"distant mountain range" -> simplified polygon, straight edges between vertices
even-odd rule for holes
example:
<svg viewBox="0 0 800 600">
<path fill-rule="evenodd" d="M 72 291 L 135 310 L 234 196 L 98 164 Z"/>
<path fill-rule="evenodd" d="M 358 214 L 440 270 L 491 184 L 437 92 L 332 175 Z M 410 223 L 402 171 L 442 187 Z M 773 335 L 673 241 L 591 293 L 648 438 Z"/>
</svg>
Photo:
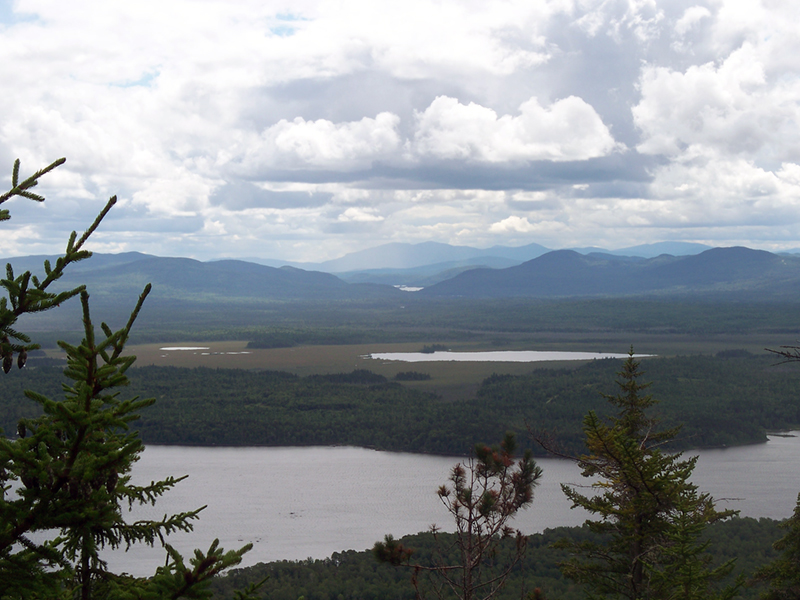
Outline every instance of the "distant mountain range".
<svg viewBox="0 0 800 600">
<path fill-rule="evenodd" d="M 395 248 L 399 254 L 383 268 L 349 272 L 341 276 L 287 266 L 278 268 L 239 260 L 204 262 L 183 258 L 162 258 L 139 253 L 97 254 L 90 259 L 72 266 L 59 284 L 63 288 L 86 283 L 95 300 L 111 305 L 124 297 L 126 307 L 148 281 L 154 284 L 153 300 L 188 300 L 222 303 L 230 301 L 357 300 L 384 300 L 388 301 L 432 298 L 577 297 L 612 297 L 642 295 L 677 296 L 724 294 L 730 297 L 797 298 L 800 291 L 800 257 L 738 247 L 708 249 L 698 253 L 698 245 L 679 245 L 685 255 L 661 254 L 652 257 L 595 252 L 584 254 L 573 250 L 543 251 L 539 245 L 513 249 L 494 248 L 495 255 L 478 255 L 476 249 L 460 249 L 441 244 L 389 245 L 374 253 L 373 259 Z M 41 273 L 44 256 L 29 256 L 0 260 L 12 263 L 15 269 Z M 366 255 L 358 254 L 340 258 L 339 266 L 352 266 L 368 263 Z M 392 286 L 423 281 L 424 290 L 410 295 Z M 654 254 L 668 245 L 638 247 L 639 254 Z M 537 254 L 536 258 L 509 265 L 525 252 Z M 453 260 L 421 265 L 427 255 L 429 261 L 449 257 Z"/>
<path fill-rule="evenodd" d="M 369 271 L 379 272 L 417 269 L 439 265 L 444 269 L 468 266 L 511 266 L 531 260 L 553 250 L 535 243 L 518 247 L 496 246 L 484 249 L 433 242 L 415 243 L 390 243 L 368 249 L 347 254 L 339 258 L 317 263 L 303 263 L 270 259 L 248 258 L 243 260 L 275 267 L 288 266 L 337 274 L 346 276 L 351 273 Z M 702 244 L 683 242 L 660 242 L 611 251 L 599 248 L 573 248 L 577 252 L 584 254 L 599 252 L 622 256 L 635 256 L 650 258 L 664 254 L 678 256 L 696 254 L 712 248 Z"/>
<path fill-rule="evenodd" d="M 765 299 L 778 296 L 796 296 L 800 291 L 800 256 L 781 256 L 764 251 L 735 247 L 711 249 L 696 255 L 682 256 L 663 255 L 652 258 L 626 257 L 600 253 L 583 255 L 571 250 L 554 251 L 520 265 L 503 269 L 473 269 L 424 289 L 419 294 L 431 297 L 500 298 L 505 297 L 606 297 L 640 295 L 670 295 L 675 296 L 719 294 L 759 296 Z"/>
</svg>

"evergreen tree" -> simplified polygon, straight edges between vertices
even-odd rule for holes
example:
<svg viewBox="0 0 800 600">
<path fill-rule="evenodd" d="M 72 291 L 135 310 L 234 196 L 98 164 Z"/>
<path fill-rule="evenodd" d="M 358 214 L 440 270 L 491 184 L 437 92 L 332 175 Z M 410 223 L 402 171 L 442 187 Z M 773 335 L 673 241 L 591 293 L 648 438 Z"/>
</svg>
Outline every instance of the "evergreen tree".
<svg viewBox="0 0 800 600">
<path fill-rule="evenodd" d="M 461 600 L 489 600 L 500 590 L 513 569 L 524 557 L 527 538 L 510 527 L 509 522 L 518 512 L 533 502 L 533 491 L 543 473 L 535 463 L 529 450 L 518 462 L 513 459 L 516 443 L 513 434 L 508 434 L 498 448 L 480 444 L 476 447 L 474 459 L 455 465 L 451 472 L 449 485 L 440 486 L 437 494 L 455 522 L 454 546 L 445 548 L 438 547 L 433 565 L 411 564 L 413 551 L 389 536 L 374 545 L 373 552 L 378 561 L 413 567 L 412 583 L 418 598 L 424 598 L 427 587 L 421 575 L 427 574 L 430 591 L 438 598 L 457 598 Z M 509 557 L 499 554 L 500 541 L 509 538 L 515 539 L 515 550 Z M 440 529 L 432 525 L 431 531 L 436 535 Z M 497 568 L 490 570 L 485 568 L 490 564 Z"/>
<path fill-rule="evenodd" d="M 574 556 L 561 566 L 566 576 L 586 585 L 589 598 L 626 598 L 632 600 L 682 598 L 716 598 L 713 583 L 731 571 L 732 562 L 712 569 L 705 553 L 706 545 L 698 539 L 706 525 L 733 515 L 734 511 L 716 511 L 712 498 L 689 481 L 697 459 L 683 459 L 681 455 L 662 452 L 661 446 L 675 437 L 678 429 L 658 430 L 658 420 L 649 416 L 647 410 L 657 402 L 644 391 L 650 386 L 637 381 L 642 374 L 631 350 L 618 379 L 619 393 L 605 398 L 618 409 L 617 415 L 605 423 L 592 411 L 585 417 L 583 426 L 588 453 L 577 459 L 584 477 L 593 478 L 593 494 L 582 494 L 576 486 L 562 485 L 563 491 L 576 507 L 581 507 L 600 519 L 587 521 L 588 529 L 600 535 L 600 541 L 564 542 L 561 547 L 569 549 Z M 720 593 L 719 597 L 731 597 L 736 590 L 732 588 Z"/>
<path fill-rule="evenodd" d="M 774 549 L 781 552 L 780 556 L 772 563 L 758 571 L 754 576 L 754 581 L 765 581 L 769 583 L 769 589 L 761 596 L 761 600 L 795 600 L 800 599 L 800 493 L 792 516 L 780 525 L 788 532 L 779 540 L 772 545 Z"/>
<path fill-rule="evenodd" d="M 189 564 L 163 539 L 174 530 L 189 531 L 202 508 L 156 520 L 124 522 L 123 507 L 151 503 L 181 480 L 173 477 L 141 487 L 131 483 L 130 470 L 144 448 L 137 434 L 129 431 L 129 424 L 138 417 L 138 411 L 154 403 L 154 399 L 120 399 L 118 388 L 129 383 L 125 374 L 136 358 L 122 355 L 131 328 L 151 287 L 147 285 L 125 326 L 116 332 L 103 322 L 98 337 L 89 312 L 88 294 L 83 286 L 63 292 L 48 291 L 70 263 L 90 257 L 83 245 L 117 199 L 112 198 L 89 229 L 76 242 L 77 234 L 70 235 L 65 254 L 52 266 L 47 260 L 44 265 L 45 275 L 41 280 L 27 272 L 15 277 L 10 264 L 1 283 L 8 296 L 0 299 L 0 345 L 5 373 L 9 372 L 16 354 L 19 368 L 25 367 L 27 350 L 39 347 L 13 326 L 21 315 L 50 309 L 79 294 L 83 312 L 83 341 L 76 346 L 58 342 L 67 355 L 63 401 L 55 401 L 29 390 L 25 395 L 42 407 L 39 418 L 20 420 L 16 439 L 0 437 L 0 598 L 206 598 L 205 583 L 222 570 L 240 562 L 249 545 L 237 551 L 224 552 L 215 541 L 207 552 L 196 551 Z M 168 560 L 150 579 L 110 573 L 100 553 L 103 548 L 127 548 L 136 542 L 165 544 Z M 17 195 L 37 201 L 45 200 L 31 191 L 41 176 L 65 162 L 62 158 L 20 183 L 18 160 L 14 165 L 11 190 L 0 196 L 0 204 Z M 10 218 L 8 210 L 1 210 L 0 221 Z"/>
</svg>

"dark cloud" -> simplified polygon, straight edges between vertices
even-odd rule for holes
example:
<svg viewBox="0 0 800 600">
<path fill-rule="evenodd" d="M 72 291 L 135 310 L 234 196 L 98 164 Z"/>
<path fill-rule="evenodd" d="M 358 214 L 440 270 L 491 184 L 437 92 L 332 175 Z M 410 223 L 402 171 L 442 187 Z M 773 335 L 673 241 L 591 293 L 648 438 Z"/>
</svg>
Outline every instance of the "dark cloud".
<svg viewBox="0 0 800 600">
<path fill-rule="evenodd" d="M 646 183 L 653 179 L 649 169 L 662 162 L 662 158 L 641 155 L 633 151 L 588 160 L 568 162 L 535 161 L 514 164 L 468 163 L 461 161 L 442 161 L 430 160 L 411 166 L 395 166 L 377 163 L 370 169 L 350 172 L 323 170 L 277 170 L 265 169 L 257 174 L 260 179 L 279 182 L 301 182 L 314 184 L 331 183 L 342 183 L 355 184 L 362 189 L 466 189 L 503 190 L 508 189 L 538 191 L 569 185 L 620 182 Z"/>
<path fill-rule="evenodd" d="M 542 200 L 530 200 L 518 199 L 511 197 L 513 198 L 507 198 L 505 203 L 510 208 L 517 211 L 526 212 L 551 211 L 558 210 L 563 206 L 563 202 L 561 200 L 554 198 Z"/>
<path fill-rule="evenodd" d="M 335 122 L 357 121 L 365 117 L 373 117 L 381 112 L 390 112 L 399 116 L 401 120 L 401 134 L 408 138 L 413 132 L 414 110 L 424 110 L 437 95 L 448 95 L 453 97 L 470 99 L 463 85 L 427 78 L 411 80 L 403 80 L 381 71 L 366 69 L 327 78 L 300 79 L 271 86 L 260 87 L 248 93 L 241 119 L 254 130 L 260 131 L 269 127 L 282 119 L 290 121 L 298 117 L 308 120 L 326 119 Z"/>
<path fill-rule="evenodd" d="M 214 206 L 222 206 L 230 210 L 241 210 L 251 208 L 303 208 L 323 206 L 330 201 L 332 194 L 327 192 L 279 191 L 265 190 L 249 182 L 233 182 L 220 187 L 210 198 L 210 203 Z"/>
</svg>

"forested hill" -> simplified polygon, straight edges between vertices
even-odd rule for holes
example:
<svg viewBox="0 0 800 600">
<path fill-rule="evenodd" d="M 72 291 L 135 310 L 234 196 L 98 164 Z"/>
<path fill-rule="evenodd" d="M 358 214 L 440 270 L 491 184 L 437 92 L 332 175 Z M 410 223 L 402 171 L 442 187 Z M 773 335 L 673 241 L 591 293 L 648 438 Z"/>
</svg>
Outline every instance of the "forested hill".
<svg viewBox="0 0 800 600">
<path fill-rule="evenodd" d="M 96 299 L 110 301 L 123 298 L 127 301 L 139 294 L 146 283 L 153 283 L 154 289 L 153 300 L 169 298 L 219 301 L 316 299 L 343 300 L 376 298 L 387 299 L 402 297 L 403 293 L 388 285 L 368 284 L 349 284 L 331 274 L 288 267 L 275 268 L 238 260 L 227 260 L 204 262 L 186 258 L 157 257 L 139 253 L 96 254 L 90 259 L 72 266 L 58 283 L 62 288 L 70 288 L 84 283 Z M 34 274 L 42 271 L 43 255 L 5 259 L 16 271 L 31 270 Z"/>
<path fill-rule="evenodd" d="M 796 297 L 800 289 L 800 257 L 777 255 L 764 251 L 735 247 L 710 249 L 697 255 L 679 256 L 664 255 L 650 259 L 617 256 L 600 253 L 584 255 L 568 250 L 554 251 L 520 265 L 504 269 L 477 269 L 465 272 L 419 292 L 422 296 L 437 297 L 499 298 L 508 297 L 551 297 L 647 295 L 672 295 L 721 294 L 760 298 Z"/>
</svg>

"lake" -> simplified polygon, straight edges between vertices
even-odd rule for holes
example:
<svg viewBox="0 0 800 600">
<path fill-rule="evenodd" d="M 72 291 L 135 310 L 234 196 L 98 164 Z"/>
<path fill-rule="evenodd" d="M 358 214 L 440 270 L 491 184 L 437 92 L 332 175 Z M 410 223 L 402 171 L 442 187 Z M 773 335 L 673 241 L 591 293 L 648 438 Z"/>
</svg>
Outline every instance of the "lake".
<svg viewBox="0 0 800 600">
<path fill-rule="evenodd" d="M 628 358 L 629 354 L 590 352 L 540 351 L 505 351 L 463 352 L 438 351 L 433 353 L 414 352 L 374 353 L 366 357 L 373 359 L 391 361 L 414 362 L 442 362 L 447 361 L 470 362 L 527 362 L 589 360 L 613 358 L 620 359 Z M 637 354 L 635 358 L 649 357 L 653 355 Z"/>
<path fill-rule="evenodd" d="M 137 509 L 131 517 L 159 518 L 166 514 L 208 505 L 193 533 L 170 536 L 169 541 L 186 555 L 196 547 L 206 549 L 216 537 L 227 550 L 252 542 L 255 548 L 246 555 L 245 565 L 282 559 L 324 558 L 344 549 L 366 550 L 388 533 L 396 537 L 425 530 L 434 523 L 450 531 L 448 516 L 435 493 L 459 458 L 382 452 L 348 447 L 261 448 L 208 448 L 149 446 L 134 469 L 134 480 L 141 484 L 170 475 L 190 475 L 153 508 Z M 719 507 L 738 509 L 743 516 L 781 518 L 791 515 L 800 486 L 800 432 L 794 432 L 792 437 L 770 436 L 767 444 L 691 453 L 700 456 L 693 480 L 717 499 Z M 549 458 L 536 460 L 545 473 L 532 505 L 514 522 L 516 527 L 529 534 L 551 527 L 579 525 L 587 515 L 571 508 L 560 490 L 560 483 L 583 483 L 577 468 L 569 461 Z M 152 574 L 165 555 L 159 549 L 135 548 L 127 553 L 119 552 L 107 557 L 113 569 L 139 575 Z"/>
</svg>

